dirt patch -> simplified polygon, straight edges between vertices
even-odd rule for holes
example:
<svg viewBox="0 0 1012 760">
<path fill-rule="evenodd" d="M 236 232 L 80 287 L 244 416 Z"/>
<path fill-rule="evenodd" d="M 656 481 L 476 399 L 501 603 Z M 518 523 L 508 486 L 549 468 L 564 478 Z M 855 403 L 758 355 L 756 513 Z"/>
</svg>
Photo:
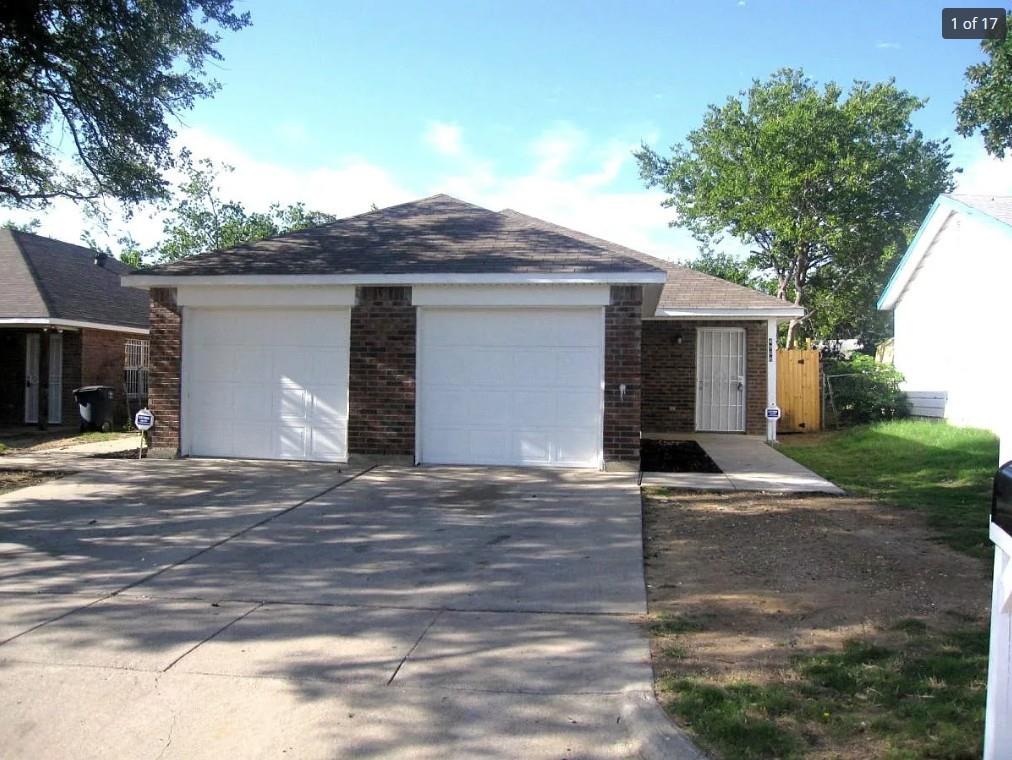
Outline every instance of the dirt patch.
<svg viewBox="0 0 1012 760">
<path fill-rule="evenodd" d="M 0 469 L 0 494 L 39 484 L 62 477 L 63 473 L 55 472 L 47 472 L 31 470 L 6 470 Z"/>
<path fill-rule="evenodd" d="M 722 471 L 697 442 L 689 440 L 679 441 L 668 441 L 644 439 L 641 444 L 641 469 L 645 472 L 679 472 L 702 473 L 721 473 Z"/>
<path fill-rule="evenodd" d="M 654 489 L 644 493 L 645 556 L 655 669 L 660 679 L 694 678 L 719 686 L 746 681 L 761 686 L 789 682 L 799 655 L 842 652 L 848 639 L 897 644 L 912 619 L 941 634 L 986 623 L 990 598 L 990 565 L 937 544 L 919 514 L 861 499 L 824 496 L 773 496 L 751 493 L 664 493 Z M 843 733 L 838 736 L 821 736 L 804 752 L 805 757 L 878 757 L 877 738 Z"/>
</svg>

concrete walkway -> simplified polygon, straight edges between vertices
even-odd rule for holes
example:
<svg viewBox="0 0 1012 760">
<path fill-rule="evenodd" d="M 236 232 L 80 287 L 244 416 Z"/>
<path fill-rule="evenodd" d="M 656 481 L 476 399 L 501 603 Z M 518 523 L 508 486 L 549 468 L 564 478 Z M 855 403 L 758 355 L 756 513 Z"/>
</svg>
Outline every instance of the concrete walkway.
<svg viewBox="0 0 1012 760">
<path fill-rule="evenodd" d="M 843 495 L 844 491 L 837 486 L 777 451 L 761 437 L 731 434 L 694 433 L 690 434 L 662 434 L 649 437 L 665 440 L 696 440 L 723 472 L 719 474 L 703 473 L 643 473 L 642 485 L 697 490 L 738 491 L 758 491 L 778 493 L 823 493 Z"/>
</svg>

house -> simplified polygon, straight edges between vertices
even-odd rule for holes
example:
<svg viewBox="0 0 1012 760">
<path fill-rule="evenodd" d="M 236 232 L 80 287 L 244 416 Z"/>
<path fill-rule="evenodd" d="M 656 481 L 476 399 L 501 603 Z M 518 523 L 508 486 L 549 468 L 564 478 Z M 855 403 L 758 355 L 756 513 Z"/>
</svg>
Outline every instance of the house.
<svg viewBox="0 0 1012 760">
<path fill-rule="evenodd" d="M 1000 431 L 999 412 L 1007 407 L 1011 365 L 1007 334 L 1012 325 L 1012 197 L 941 195 L 933 204 L 883 292 L 878 307 L 894 312 L 894 366 L 903 374 L 912 412 L 918 416 L 943 417 L 954 423 Z"/>
<path fill-rule="evenodd" d="M 638 466 L 641 432 L 716 431 L 762 435 L 768 429 L 763 410 L 774 399 L 776 322 L 801 312 L 785 302 L 517 212 L 493 212 L 442 194 L 224 251 L 211 252 L 126 276 L 123 283 L 151 290 L 151 353 L 150 406 L 156 417 L 151 446 L 154 454 L 346 461 L 350 455 L 384 456 L 425 463 L 630 468 Z"/>
<path fill-rule="evenodd" d="M 83 247 L 19 231 L 0 229 L 0 420 L 0 424 L 77 424 L 79 417 L 72 390 L 84 385 L 103 384 L 115 387 L 120 398 L 125 379 L 132 384 L 132 392 L 141 396 L 146 373 L 148 300 L 144 294 L 120 284 L 120 277 L 130 269 L 107 255 Z"/>
</svg>

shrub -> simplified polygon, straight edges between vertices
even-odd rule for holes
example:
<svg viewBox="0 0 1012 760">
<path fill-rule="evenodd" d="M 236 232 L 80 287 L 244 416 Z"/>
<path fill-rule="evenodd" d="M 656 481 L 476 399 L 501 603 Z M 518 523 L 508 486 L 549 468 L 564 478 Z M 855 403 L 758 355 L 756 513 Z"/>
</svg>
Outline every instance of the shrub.
<svg viewBox="0 0 1012 760">
<path fill-rule="evenodd" d="M 855 353 L 850 359 L 835 358 L 824 360 L 823 371 L 826 382 L 826 398 L 830 413 L 835 413 L 837 424 L 851 425 L 891 419 L 906 416 L 909 411 L 905 396 L 899 387 L 904 377 L 892 365 L 877 363 L 873 357 Z"/>
</svg>

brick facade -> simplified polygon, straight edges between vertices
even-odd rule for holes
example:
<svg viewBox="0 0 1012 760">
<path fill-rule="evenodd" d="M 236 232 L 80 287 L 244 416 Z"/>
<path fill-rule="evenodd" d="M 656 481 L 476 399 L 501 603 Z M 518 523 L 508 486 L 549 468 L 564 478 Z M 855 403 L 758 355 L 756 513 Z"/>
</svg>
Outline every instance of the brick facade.
<svg viewBox="0 0 1012 760">
<path fill-rule="evenodd" d="M 349 418 L 348 447 L 351 454 L 414 456 L 415 430 L 416 310 L 411 304 L 411 289 L 406 287 L 359 287 L 356 294 L 356 305 L 352 308 L 350 333 Z"/>
<path fill-rule="evenodd" d="M 763 321 L 727 321 L 649 320 L 643 323 L 643 382 L 642 431 L 656 433 L 693 432 L 695 427 L 696 361 L 696 327 L 731 327 L 744 328 L 746 333 L 746 434 L 765 435 L 766 426 L 764 414 L 767 390 L 767 323 Z"/>
<path fill-rule="evenodd" d="M 604 458 L 606 463 L 626 463 L 638 466 L 640 454 L 641 408 L 641 332 L 642 288 L 637 286 L 612 286 L 610 303 L 605 309 L 605 379 L 604 402 Z"/>
<path fill-rule="evenodd" d="M 117 425 L 126 423 L 131 415 L 128 411 L 124 381 L 125 355 L 125 342 L 131 339 L 147 339 L 147 336 L 141 334 L 88 329 L 83 329 L 80 334 L 80 385 L 106 385 L 115 389 L 116 405 L 114 409 L 115 421 Z M 138 402 L 131 400 L 130 412 L 136 412 Z M 67 350 L 65 337 L 65 349 L 64 358 L 66 371 Z"/>
<path fill-rule="evenodd" d="M 149 444 L 154 455 L 177 456 L 180 448 L 180 423 L 182 320 L 180 310 L 176 303 L 176 290 L 169 288 L 153 288 L 150 292 L 150 334 L 149 407 L 155 416 L 156 423 L 150 432 Z"/>
</svg>

